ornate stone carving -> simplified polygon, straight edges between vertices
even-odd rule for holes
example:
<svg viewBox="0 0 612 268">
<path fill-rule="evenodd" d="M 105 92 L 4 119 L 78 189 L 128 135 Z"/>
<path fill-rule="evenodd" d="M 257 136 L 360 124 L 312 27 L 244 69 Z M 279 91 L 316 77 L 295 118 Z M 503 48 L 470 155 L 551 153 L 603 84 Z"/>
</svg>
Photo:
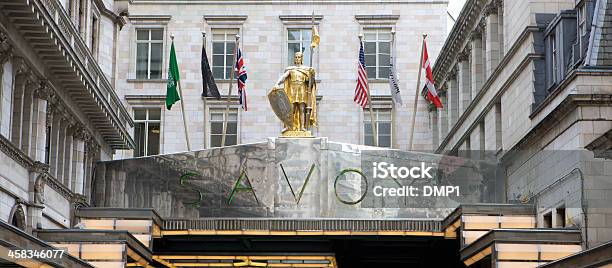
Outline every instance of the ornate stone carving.
<svg viewBox="0 0 612 268">
<path fill-rule="evenodd" d="M 34 92 L 34 96 L 37 98 L 44 100 L 49 100 L 49 99 L 53 93 L 52 92 L 50 88 L 48 86 L 46 81 L 39 81 L 38 86 L 35 90 Z"/>
<path fill-rule="evenodd" d="M 482 29 L 480 27 L 476 27 L 476 28 L 470 35 L 470 40 L 472 41 L 483 38 L 482 37 Z"/>
<path fill-rule="evenodd" d="M 26 222 L 25 211 L 23 210 L 22 203 L 24 203 L 20 200 L 15 200 L 17 201 L 12 210 L 12 214 L 11 212 L 10 217 L 9 223 L 22 230 L 25 230 L 26 226 Z"/>
<path fill-rule="evenodd" d="M 464 49 L 463 51 L 458 54 L 457 61 L 459 62 L 468 61 L 472 58 L 470 57 L 471 53 L 471 47 L 468 43 Z"/>
<path fill-rule="evenodd" d="M 448 71 L 447 80 L 455 80 L 457 77 L 457 68 L 458 67 L 454 66 Z"/>
<path fill-rule="evenodd" d="M 14 65 L 16 69 L 16 74 L 19 75 L 27 75 L 30 71 L 30 69 L 23 58 L 18 56 L 14 56 L 16 57 L 13 57 Z"/>
<path fill-rule="evenodd" d="M 39 161 L 35 161 L 33 164 L 31 169 L 30 170 L 31 172 L 40 173 L 45 173 L 49 171 L 49 165 L 45 163 L 43 163 Z"/>
<path fill-rule="evenodd" d="M 73 137 L 79 140 L 84 141 L 88 141 L 91 137 L 91 135 L 89 133 L 84 127 L 80 126 L 74 131 L 73 136 Z"/>
<path fill-rule="evenodd" d="M 88 157 L 92 157 L 98 154 L 98 149 L 99 151 L 100 145 L 92 138 L 90 138 L 86 143 L 86 152 Z"/>
<path fill-rule="evenodd" d="M 45 201 L 44 191 L 46 183 L 48 179 L 49 175 L 45 172 L 38 175 L 35 182 L 34 189 L 34 203 L 38 205 L 44 205 Z"/>
<path fill-rule="evenodd" d="M 493 1 L 485 6 L 483 10 L 483 17 L 485 17 L 485 18 L 491 15 L 492 14 L 497 14 L 498 12 L 498 3 L 496 3 L 500 1 L 494 0 Z"/>
<path fill-rule="evenodd" d="M 47 175 L 45 183 L 52 189 L 54 190 L 69 200 L 71 200 L 71 199 L 74 194 L 73 192 L 55 178 L 46 172 Z"/>
<path fill-rule="evenodd" d="M 2 64 L 6 62 L 10 57 L 11 51 L 11 45 L 8 40 L 8 36 L 3 32 L 0 31 L 0 64 Z"/>
</svg>

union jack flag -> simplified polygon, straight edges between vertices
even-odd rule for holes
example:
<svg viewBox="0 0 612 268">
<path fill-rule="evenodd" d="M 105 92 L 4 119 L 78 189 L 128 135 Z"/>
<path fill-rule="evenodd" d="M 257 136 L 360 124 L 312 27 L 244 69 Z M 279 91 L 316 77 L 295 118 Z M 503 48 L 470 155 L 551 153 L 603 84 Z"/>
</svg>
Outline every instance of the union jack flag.
<svg viewBox="0 0 612 268">
<path fill-rule="evenodd" d="M 247 75 L 246 68 L 244 64 L 244 60 L 242 54 L 242 52 L 240 48 L 238 48 L 235 66 L 237 74 L 236 79 L 237 79 L 238 87 L 239 102 L 242 106 L 245 111 L 247 111 L 247 96 L 245 87 L 246 85 Z"/>
<path fill-rule="evenodd" d="M 366 70 L 365 55 L 363 45 L 360 41 L 359 63 L 358 64 L 358 80 L 357 85 L 355 90 L 355 94 L 354 101 L 360 105 L 364 110 L 368 104 L 368 79 Z"/>
</svg>

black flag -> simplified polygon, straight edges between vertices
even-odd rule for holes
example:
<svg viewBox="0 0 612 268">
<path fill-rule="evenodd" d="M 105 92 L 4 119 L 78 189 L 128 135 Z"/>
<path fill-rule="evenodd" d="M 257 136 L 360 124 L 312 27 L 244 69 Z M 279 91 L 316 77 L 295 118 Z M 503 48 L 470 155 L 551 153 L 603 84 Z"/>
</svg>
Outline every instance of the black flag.
<svg viewBox="0 0 612 268">
<path fill-rule="evenodd" d="M 202 96 L 205 97 L 212 96 L 219 100 L 221 97 L 211 71 L 205 48 L 205 44 L 202 48 L 201 68 L 203 83 L 203 89 Z"/>
</svg>

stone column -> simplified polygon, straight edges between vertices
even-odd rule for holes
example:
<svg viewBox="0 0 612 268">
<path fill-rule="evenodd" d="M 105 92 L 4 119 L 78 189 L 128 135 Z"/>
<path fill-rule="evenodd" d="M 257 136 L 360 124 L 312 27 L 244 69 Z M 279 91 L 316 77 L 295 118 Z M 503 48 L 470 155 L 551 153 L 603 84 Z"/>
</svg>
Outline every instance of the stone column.
<svg viewBox="0 0 612 268">
<path fill-rule="evenodd" d="M 504 4 L 503 0 L 493 0 L 496 6 L 497 10 L 497 16 L 498 22 L 497 26 L 498 30 L 499 54 L 499 60 L 501 61 L 505 55 L 504 38 L 504 7 L 503 9 Z"/>
<path fill-rule="evenodd" d="M 93 166 L 95 162 L 99 159 L 99 146 L 96 142 L 92 136 L 85 144 L 85 152 L 84 156 L 86 165 L 85 164 L 84 191 L 84 195 L 91 198 L 93 193 L 92 192 L 92 179 L 94 175 L 93 172 Z M 105 169 L 103 165 L 102 168 L 97 168 L 95 173 L 101 172 L 104 174 Z M 104 180 L 104 175 L 100 176 L 95 177 L 101 180 Z M 97 197 L 100 201 L 103 196 L 101 197 Z M 97 205 L 102 205 L 101 203 Z"/>
<path fill-rule="evenodd" d="M 5 116 L 1 116 L 4 110 L 2 98 L 3 94 L 10 94 L 11 90 L 4 88 L 4 80 L 3 82 L 4 74 L 4 65 L 8 62 L 11 57 L 12 53 L 12 47 L 9 42 L 7 36 L 4 32 L 0 31 L 0 133 L 4 134 L 8 138 L 10 132 L 7 131 L 5 132 L 4 126 L 9 124 L 10 120 L 10 113 Z M 2 122 L 6 120 L 8 122 Z M 8 130 L 9 128 L 5 128 Z"/>
<path fill-rule="evenodd" d="M 71 176 L 72 180 L 72 184 L 70 185 L 70 189 L 75 193 L 79 194 L 83 194 L 84 189 L 85 167 L 85 144 L 90 136 L 87 132 L 83 127 L 79 127 L 73 135 L 73 155 Z"/>
<path fill-rule="evenodd" d="M 459 92 L 459 102 L 458 106 L 459 110 L 458 117 L 465 111 L 467 107 L 470 103 L 472 98 L 472 91 L 471 74 L 470 55 L 471 51 L 468 45 L 463 52 L 459 54 L 458 59 L 458 70 Z"/>
<path fill-rule="evenodd" d="M 47 140 L 47 131 L 49 128 L 51 121 L 47 122 L 47 100 L 49 99 L 51 92 L 45 82 L 39 82 L 38 87 L 33 93 L 33 97 L 31 131 L 31 148 L 30 155 L 33 160 L 45 163 L 46 155 L 45 149 Z"/>
<path fill-rule="evenodd" d="M 22 148 L 22 142 L 21 135 L 23 126 L 24 114 L 24 103 L 26 83 L 29 70 L 28 66 L 25 63 L 24 59 L 20 57 L 13 57 L 13 64 L 15 72 L 13 83 L 12 111 L 11 114 L 12 118 L 11 127 L 11 141 L 17 148 Z"/>
<path fill-rule="evenodd" d="M 449 131 L 454 125 L 457 121 L 459 113 L 459 85 L 457 79 L 457 67 L 452 67 L 450 71 L 447 79 L 448 83 L 447 97 L 448 109 L 448 127 Z"/>
<path fill-rule="evenodd" d="M 485 49 L 486 78 L 490 77 L 493 72 L 497 67 L 499 63 L 500 59 L 500 52 L 498 21 L 497 11 L 497 7 L 494 2 L 486 6 L 484 11 L 485 31 L 485 37 L 486 51 Z"/>
<path fill-rule="evenodd" d="M 47 105 L 47 124 L 50 129 L 49 154 L 48 160 L 49 158 L 50 171 L 49 171 L 51 175 L 57 178 L 58 149 L 59 145 L 59 130 L 61 126 L 62 117 L 58 112 L 58 106 L 50 101 Z"/>
<path fill-rule="evenodd" d="M 475 97 L 481 89 L 483 84 L 484 79 L 483 64 L 483 59 L 482 36 L 480 27 L 478 27 L 476 31 L 472 33 L 470 37 L 471 41 L 471 85 L 472 94 L 471 98 Z"/>
<path fill-rule="evenodd" d="M 438 113 L 439 133 L 439 139 L 440 143 L 444 140 L 448 132 L 448 111 L 449 109 L 447 97 L 448 93 L 448 82 L 446 82 L 441 88 L 439 92 L 439 94 L 443 107 Z"/>
<path fill-rule="evenodd" d="M 63 169 L 65 153 L 66 136 L 66 132 L 69 124 L 67 119 L 62 116 L 64 115 L 57 115 L 60 116 L 59 122 L 59 126 L 57 138 L 58 139 L 56 149 L 57 153 L 56 160 L 56 171 L 55 178 L 59 181 L 63 182 L 64 174 L 64 169 Z"/>
<path fill-rule="evenodd" d="M 32 127 L 33 118 L 35 117 L 34 112 L 34 92 L 37 88 L 39 83 L 37 78 L 31 74 L 27 80 L 25 88 L 24 100 L 23 105 L 23 117 L 21 137 L 21 150 L 33 159 L 33 149 L 36 141 L 32 139 L 32 135 L 31 134 L 33 130 Z"/>
<path fill-rule="evenodd" d="M 64 149 L 64 154 L 62 166 L 63 166 L 63 180 L 64 185 L 70 189 L 73 180 L 72 175 L 72 169 L 74 154 L 73 156 L 74 150 L 74 134 L 78 128 L 72 118 L 68 123 L 67 130 L 65 134 Z"/>
</svg>

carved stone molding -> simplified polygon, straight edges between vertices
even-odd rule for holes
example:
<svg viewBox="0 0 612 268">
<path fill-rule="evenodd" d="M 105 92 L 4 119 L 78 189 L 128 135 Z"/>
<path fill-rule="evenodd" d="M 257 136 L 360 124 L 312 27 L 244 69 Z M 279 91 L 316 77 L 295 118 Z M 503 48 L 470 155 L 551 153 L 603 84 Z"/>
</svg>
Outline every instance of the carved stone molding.
<svg viewBox="0 0 612 268">
<path fill-rule="evenodd" d="M 457 59 L 458 62 L 469 61 L 471 58 L 471 46 L 468 44 L 464 49 L 463 51 L 458 54 Z"/>
<path fill-rule="evenodd" d="M 80 126 L 74 131 L 73 136 L 73 137 L 79 140 L 84 141 L 88 141 L 91 137 L 91 135 L 89 133 L 84 127 Z"/>
<path fill-rule="evenodd" d="M 32 166 L 30 170 L 31 172 L 40 173 L 45 173 L 49 171 L 49 165 L 45 163 L 43 163 L 39 161 L 35 161 Z"/>
<path fill-rule="evenodd" d="M 60 182 L 55 178 L 49 174 L 45 173 L 47 174 L 46 181 L 45 181 L 48 186 L 53 189 L 64 197 L 69 200 L 71 200 L 74 193 L 67 187 Z"/>
<path fill-rule="evenodd" d="M 53 93 L 52 92 L 50 88 L 48 86 L 46 81 L 39 81 L 38 86 L 35 90 L 34 92 L 34 96 L 37 98 L 44 100 L 49 100 L 49 99 Z"/>
<path fill-rule="evenodd" d="M 471 42 L 472 41 L 483 38 L 482 37 L 482 28 L 480 27 L 476 27 L 476 29 L 471 33 L 469 38 L 470 38 Z"/>
<path fill-rule="evenodd" d="M 455 80 L 457 77 L 457 68 L 458 67 L 454 66 L 449 70 L 447 77 L 447 80 Z"/>
<path fill-rule="evenodd" d="M 30 70 L 29 66 L 28 66 L 23 58 L 19 56 L 13 56 L 13 65 L 15 69 L 16 67 L 16 74 L 18 75 L 22 75 L 27 74 Z"/>
<path fill-rule="evenodd" d="M 2 64 L 6 62 L 10 58 L 12 45 L 9 42 L 8 37 L 4 32 L 0 31 L 0 64 Z"/>
<path fill-rule="evenodd" d="M 1 151 L 18 163 L 22 166 L 29 170 L 31 169 L 34 164 L 33 160 L 32 160 L 18 148 L 14 145 L 7 139 L 4 136 L 0 135 L 0 151 Z"/>
<path fill-rule="evenodd" d="M 100 145 L 94 140 L 96 139 L 90 138 L 86 143 L 86 153 L 88 157 L 92 157 L 96 155 L 97 155 Z"/>
<path fill-rule="evenodd" d="M 483 17 L 485 17 L 485 18 L 491 15 L 492 14 L 498 14 L 498 11 L 499 7 L 497 2 L 501 2 L 500 1 L 494 0 L 493 1 L 485 6 L 483 10 Z"/>
<path fill-rule="evenodd" d="M 9 216 L 9 223 L 20 229 L 25 231 L 26 227 L 26 221 L 25 212 L 23 209 L 22 203 L 24 203 L 20 200 L 15 200 L 17 201 L 13 207 Z"/>
</svg>

